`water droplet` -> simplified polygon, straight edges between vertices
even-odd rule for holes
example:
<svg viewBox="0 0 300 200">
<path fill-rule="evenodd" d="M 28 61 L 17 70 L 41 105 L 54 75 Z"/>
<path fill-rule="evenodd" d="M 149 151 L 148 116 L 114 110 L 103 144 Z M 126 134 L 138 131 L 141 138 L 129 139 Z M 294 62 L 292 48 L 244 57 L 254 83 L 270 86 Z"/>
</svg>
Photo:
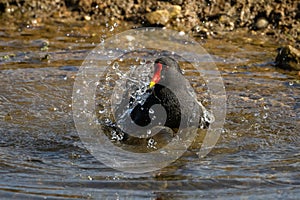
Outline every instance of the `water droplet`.
<svg viewBox="0 0 300 200">
<path fill-rule="evenodd" d="M 99 110 L 99 114 L 102 114 L 106 112 L 106 109 L 102 109 L 104 110 Z"/>
<path fill-rule="evenodd" d="M 115 70 L 119 68 L 119 66 L 118 62 L 114 62 L 113 66 L 111 67 Z"/>
<path fill-rule="evenodd" d="M 146 64 L 146 60 L 145 59 L 141 59 L 143 60 L 140 60 L 140 64 L 142 65 Z"/>
<path fill-rule="evenodd" d="M 149 129 L 147 131 L 148 136 L 149 135 L 153 132 Z"/>
<path fill-rule="evenodd" d="M 268 113 L 266 113 L 263 115 L 263 119 L 269 118 L 268 117 Z"/>
<path fill-rule="evenodd" d="M 84 104 L 85 106 L 89 103 L 88 102 L 87 100 L 84 100 Z"/>
<path fill-rule="evenodd" d="M 103 121 L 107 124 L 111 122 L 110 119 L 107 118 Z"/>
<path fill-rule="evenodd" d="M 293 86 L 294 82 L 292 81 L 290 81 L 289 84 L 291 86 Z"/>
<path fill-rule="evenodd" d="M 118 27 L 118 23 L 115 22 L 113 25 L 114 27 Z"/>
<path fill-rule="evenodd" d="M 109 30 L 110 32 L 114 31 L 114 26 L 111 26 Z"/>
<path fill-rule="evenodd" d="M 263 106 L 264 110 L 269 110 L 269 106 L 265 105 L 264 104 L 264 108 Z"/>
<path fill-rule="evenodd" d="M 120 132 L 122 133 L 119 133 L 114 130 L 112 130 L 111 133 L 112 136 L 111 137 L 112 140 L 116 140 L 119 141 L 123 140 L 124 136 L 124 133 Z"/>
<path fill-rule="evenodd" d="M 215 120 L 214 116 L 213 115 L 213 114 L 206 110 L 205 110 L 203 114 L 204 114 L 204 118 L 206 122 L 211 123 L 213 123 Z"/>
<path fill-rule="evenodd" d="M 151 138 L 148 140 L 148 144 L 147 147 L 150 148 L 157 149 L 155 146 L 157 143 L 153 138 Z"/>
<path fill-rule="evenodd" d="M 108 60 L 107 63 L 109 66 L 111 64 L 111 60 Z"/>
<path fill-rule="evenodd" d="M 150 114 L 154 114 L 155 111 L 151 108 L 150 107 L 149 112 Z"/>
</svg>

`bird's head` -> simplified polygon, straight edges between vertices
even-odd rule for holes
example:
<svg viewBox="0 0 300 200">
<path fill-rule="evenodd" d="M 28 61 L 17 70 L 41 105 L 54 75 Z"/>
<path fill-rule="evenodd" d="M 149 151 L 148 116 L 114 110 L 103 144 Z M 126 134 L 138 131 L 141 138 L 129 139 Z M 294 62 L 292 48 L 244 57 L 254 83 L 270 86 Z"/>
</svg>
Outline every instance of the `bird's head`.
<svg viewBox="0 0 300 200">
<path fill-rule="evenodd" d="M 182 73 L 178 64 L 173 58 L 165 56 L 166 57 L 161 57 L 155 60 L 154 65 L 154 74 L 149 85 L 149 88 L 151 88 L 161 81 L 166 80 L 168 80 L 170 77 L 171 73 L 168 73 L 174 70 L 180 73 L 180 74 Z"/>
</svg>

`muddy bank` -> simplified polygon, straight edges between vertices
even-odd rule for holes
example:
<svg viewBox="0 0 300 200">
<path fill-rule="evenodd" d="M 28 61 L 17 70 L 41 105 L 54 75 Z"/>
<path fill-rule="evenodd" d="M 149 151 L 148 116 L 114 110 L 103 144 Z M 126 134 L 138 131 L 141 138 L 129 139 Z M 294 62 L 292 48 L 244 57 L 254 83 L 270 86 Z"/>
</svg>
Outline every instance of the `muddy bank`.
<svg viewBox="0 0 300 200">
<path fill-rule="evenodd" d="M 77 20 L 94 20 L 103 23 L 110 21 L 128 21 L 143 26 L 163 26 L 192 33 L 194 36 L 207 37 L 212 37 L 224 34 L 229 31 L 245 30 L 255 34 L 262 34 L 293 43 L 298 43 L 294 46 L 299 46 L 300 38 L 300 2 L 291 0 L 263 0 L 233 0 L 229 1 L 221 0 L 163 0 L 159 1 L 153 0 L 130 0 L 126 1 L 118 0 L 58 0 L 54 1 L 50 0 L 35 0 L 31 1 L 19 0 L 5 0 L 0 2 L 0 11 L 2 19 L 21 20 L 27 20 L 28 23 L 41 23 L 52 18 L 58 20 L 76 19 Z"/>
</svg>

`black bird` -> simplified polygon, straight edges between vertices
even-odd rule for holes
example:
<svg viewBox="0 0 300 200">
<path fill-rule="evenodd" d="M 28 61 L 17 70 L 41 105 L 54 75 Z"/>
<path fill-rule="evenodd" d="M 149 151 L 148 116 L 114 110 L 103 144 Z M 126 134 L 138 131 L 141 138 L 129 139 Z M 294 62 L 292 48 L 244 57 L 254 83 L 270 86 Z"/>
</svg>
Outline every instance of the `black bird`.
<svg viewBox="0 0 300 200">
<path fill-rule="evenodd" d="M 177 86 L 182 81 L 180 76 L 182 73 L 180 68 L 177 62 L 173 59 L 169 57 L 162 57 L 155 60 L 154 67 L 154 73 L 151 81 L 149 85 L 149 90 L 146 92 L 150 93 L 146 100 L 143 104 L 139 104 L 135 106 L 130 114 L 131 118 L 136 124 L 140 126 L 144 126 L 148 125 L 151 121 L 149 114 L 150 109 L 153 105 L 158 104 L 162 106 L 165 110 L 166 114 L 166 120 L 164 126 L 168 127 L 172 129 L 178 129 L 180 125 L 181 117 L 181 112 L 180 103 L 178 98 L 175 93 L 179 88 L 184 89 Z M 161 110 L 159 109 L 155 112 L 161 113 Z"/>
<path fill-rule="evenodd" d="M 124 113 L 124 108 L 130 111 L 130 118 L 128 121 L 128 115 L 119 115 L 120 119 L 117 119 L 117 122 L 122 121 L 123 124 L 121 129 L 126 133 L 123 129 L 126 126 L 131 126 L 130 121 L 141 127 L 145 127 L 151 124 L 168 127 L 175 132 L 177 131 L 179 127 L 189 127 L 191 118 L 191 111 L 194 111 L 194 118 L 199 120 L 194 122 L 198 127 L 207 128 L 213 117 L 208 112 L 201 103 L 197 101 L 196 97 L 190 92 L 191 87 L 188 82 L 183 76 L 182 72 L 177 62 L 171 57 L 164 56 L 155 60 L 154 65 L 154 73 L 147 90 L 143 95 L 144 101 L 141 103 L 136 103 L 135 98 L 130 98 L 129 102 L 124 98 L 123 103 L 130 105 L 126 107 L 122 106 L 123 110 L 118 113 Z M 161 117 L 165 119 L 164 124 L 159 124 L 162 122 Z M 154 107 L 154 105 L 159 105 L 163 107 Z M 126 116 L 127 120 L 121 119 Z M 154 120 L 152 116 L 156 116 Z M 135 131 L 134 127 L 131 131 Z"/>
</svg>

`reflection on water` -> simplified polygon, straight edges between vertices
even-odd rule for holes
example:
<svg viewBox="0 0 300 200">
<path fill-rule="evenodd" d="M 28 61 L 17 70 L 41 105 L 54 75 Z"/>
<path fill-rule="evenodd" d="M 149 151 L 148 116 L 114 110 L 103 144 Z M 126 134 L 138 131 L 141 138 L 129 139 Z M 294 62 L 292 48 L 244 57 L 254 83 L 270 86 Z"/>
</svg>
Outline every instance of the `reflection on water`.
<svg viewBox="0 0 300 200">
<path fill-rule="evenodd" d="M 18 27 L 0 29 L 1 35 L 10 36 L 1 38 L 0 47 L 0 78 L 1 82 L 0 93 L 0 197 L 5 198 L 22 198 L 29 199 L 45 197 L 56 199 L 89 198 L 96 199 L 105 197 L 114 199 L 126 197 L 140 199 L 159 198 L 163 199 L 238 198 L 265 198 L 296 199 L 300 194 L 299 169 L 300 165 L 299 124 L 300 114 L 299 110 L 300 88 L 299 78 L 290 72 L 273 69 L 272 62 L 275 47 L 267 39 L 262 45 L 256 46 L 257 42 L 239 43 L 243 40 L 208 40 L 203 46 L 213 55 L 224 79 L 227 96 L 227 118 L 221 138 L 217 145 L 207 157 L 200 159 L 196 155 L 198 144 L 203 138 L 199 137 L 192 146 L 181 158 L 171 165 L 156 172 L 144 174 L 130 174 L 119 172 L 107 167 L 92 157 L 80 141 L 73 123 L 71 102 L 73 82 L 78 68 L 87 54 L 100 40 L 100 36 L 95 37 L 93 33 L 100 35 L 103 28 L 90 25 L 79 25 L 71 27 L 66 25 L 56 24 L 34 29 L 26 29 L 16 32 Z M 186 69 L 184 74 L 197 81 L 198 74 Z M 49 45 L 41 40 L 46 37 Z"/>
</svg>

